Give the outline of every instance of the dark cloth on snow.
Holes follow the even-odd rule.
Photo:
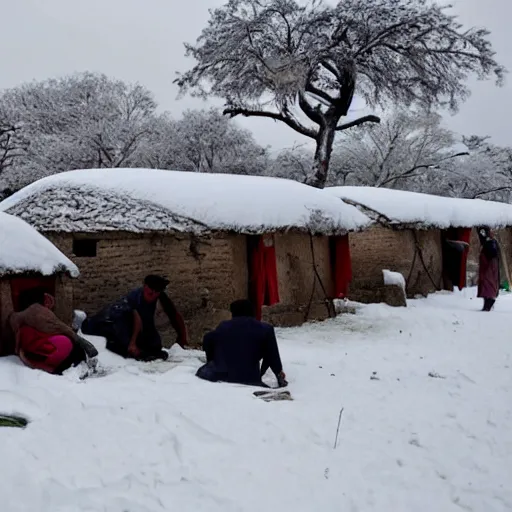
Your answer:
[[[266,324],[251,317],[237,317],[221,323],[217,328],[204,336],[203,341],[203,348],[206,354],[207,364],[200,368],[196,375],[201,378],[211,381],[221,381],[251,385],[264,386],[261,379],[260,361],[263,361],[263,367],[270,367],[276,376],[283,370],[274,329],[271,325]]]
[[[500,279],[499,272],[499,249],[496,240],[492,239],[487,239],[483,244],[480,254],[479,263],[478,296],[485,299],[497,299],[499,292],[499,283]]]

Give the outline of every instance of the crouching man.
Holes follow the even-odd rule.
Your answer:
[[[206,354],[207,363],[198,370],[196,374],[199,378],[213,382],[220,381],[267,387],[262,381],[262,377],[269,366],[277,378],[279,387],[283,387],[287,385],[284,374],[274,329],[271,325],[266,324],[257,320],[252,303],[247,300],[239,300],[232,303],[230,307],[232,319],[221,323],[215,330],[205,334],[203,341],[203,348]]]
[[[183,347],[187,344],[187,335],[185,323],[171,300],[164,291],[169,283],[168,279],[155,275],[149,275],[145,278],[143,286],[134,290],[113,304],[108,306],[92,317],[84,320],[81,326],[82,332],[86,334],[105,337],[107,341],[106,348],[111,351],[126,358],[133,358],[144,361],[168,358],[168,352],[163,350],[160,336],[155,325],[155,315],[158,300],[177,334],[177,343]]]

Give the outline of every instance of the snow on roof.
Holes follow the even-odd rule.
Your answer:
[[[78,268],[67,258],[48,240],[27,223],[17,217],[0,212],[0,275],[11,274],[18,274],[32,272],[37,272],[44,275],[51,275],[58,272],[69,272],[74,278],[79,275]]]
[[[373,218],[382,220],[391,224],[417,225],[442,228],[455,227],[470,227],[486,225],[494,228],[508,226],[512,226],[512,205],[497,202],[474,199],[451,198],[413,192],[382,188],[350,186],[328,187],[324,192],[332,194],[341,199],[361,206],[363,211]]]
[[[143,169],[94,169],[70,171],[44,178],[28,186],[0,203],[0,209],[19,216],[41,231],[94,232],[118,230],[134,232],[171,230],[182,231],[221,230],[248,233],[272,232],[290,228],[297,228],[317,233],[337,233],[361,229],[372,221],[356,208],[318,190],[294,181],[276,178],[219,174],[209,174]]]

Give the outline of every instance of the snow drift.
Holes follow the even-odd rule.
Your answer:
[[[0,209],[19,216],[41,231],[88,232],[119,230],[134,232],[171,230],[182,231],[220,230],[247,233],[269,232],[296,228],[320,234],[342,233],[364,228],[372,221],[356,208],[320,190],[289,180],[266,177],[197,173],[143,169],[94,169],[65,172],[39,180],[0,203]]]
[[[32,227],[19,218],[0,212],[0,276],[6,274],[17,274],[29,272],[37,272],[44,275],[51,275],[57,272],[67,271],[74,277],[79,275],[78,268],[49,241]]]
[[[371,187],[342,186],[326,188],[324,192],[358,205],[372,218],[379,218],[392,224],[416,225],[445,229],[451,227],[470,227],[486,225],[496,228],[508,226],[512,226],[512,205],[477,199],[466,199],[445,197],[413,192]]]

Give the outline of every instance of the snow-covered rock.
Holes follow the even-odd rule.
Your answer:
[[[396,286],[400,287],[405,291],[406,286],[406,282],[404,277],[401,273],[395,272],[385,269],[384,268],[383,273],[384,284],[387,286]]]
[[[401,273],[391,271],[387,269],[383,270],[384,290],[384,299],[386,304],[395,307],[407,307],[406,286],[406,281],[404,277]]]
[[[37,272],[43,275],[51,275],[57,272],[67,272],[74,277],[79,275],[78,268],[49,241],[31,226],[17,217],[0,212],[0,275],[11,274],[17,274],[29,272]]]
[[[320,190],[289,180],[266,177],[197,173],[143,169],[96,169],[65,172],[42,179],[28,186],[0,203],[0,209],[19,216],[41,231],[90,232],[121,230],[133,232],[174,230],[199,232],[221,230],[248,233],[270,232],[296,228],[320,234],[342,233],[365,228],[372,221],[356,208]]]
[[[375,220],[379,219],[392,224],[399,224],[423,227],[434,227],[444,229],[451,227],[471,227],[485,225],[495,228],[499,227],[512,226],[512,205],[497,202],[473,199],[452,198],[413,192],[382,188],[350,186],[325,188],[324,192],[361,207],[363,211]]]

